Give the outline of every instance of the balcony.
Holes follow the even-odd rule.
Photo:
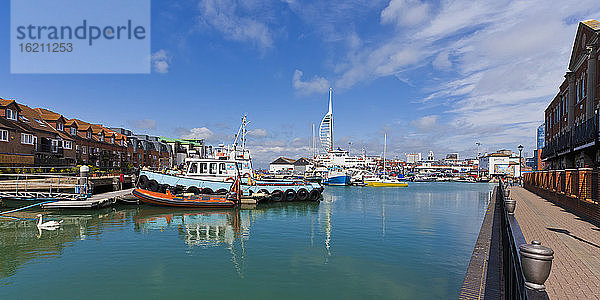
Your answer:
[[[569,130],[559,137],[557,141],[557,145],[556,151],[559,152],[563,152],[571,149],[571,131]]]
[[[582,146],[591,143],[595,142],[596,138],[596,118],[592,118],[574,128],[573,133],[572,142],[573,140],[573,146],[576,147]]]

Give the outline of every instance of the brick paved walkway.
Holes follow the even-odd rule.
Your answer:
[[[551,299],[600,299],[600,228],[579,218],[575,215],[566,211],[560,207],[520,187],[512,187],[510,196],[517,200],[515,215],[525,238],[529,242],[534,239],[539,241],[544,245],[551,247],[555,252],[551,274],[546,284],[548,294]]]

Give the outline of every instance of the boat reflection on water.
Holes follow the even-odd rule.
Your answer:
[[[151,208],[149,207],[142,210],[134,218],[136,231],[149,232],[155,230],[177,230],[180,236],[189,247],[205,247],[223,246],[230,252],[235,270],[242,279],[244,275],[246,253],[245,248],[244,241],[249,238],[249,231],[251,220],[250,211],[237,209],[192,211],[173,208]]]
[[[182,237],[187,245],[192,246],[210,247],[222,244],[233,244],[236,239],[243,238],[247,239],[248,237],[250,222],[248,211],[242,211],[238,209],[222,210],[187,210],[163,208],[145,208],[138,213],[134,218],[136,231],[148,232],[154,230],[165,230],[176,229]],[[244,222],[242,222],[242,215],[244,215]]]

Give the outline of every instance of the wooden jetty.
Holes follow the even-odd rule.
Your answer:
[[[84,200],[73,200],[59,201],[43,204],[41,208],[48,209],[88,209],[101,208],[113,205],[119,200],[126,199],[131,199],[132,195],[133,188],[129,189],[110,192],[94,195]]]

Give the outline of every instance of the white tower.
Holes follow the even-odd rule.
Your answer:
[[[329,108],[328,112],[324,117],[320,125],[319,132],[320,139],[321,145],[323,149],[326,153],[333,150],[333,124],[332,101],[332,88],[330,88],[329,93]]]

